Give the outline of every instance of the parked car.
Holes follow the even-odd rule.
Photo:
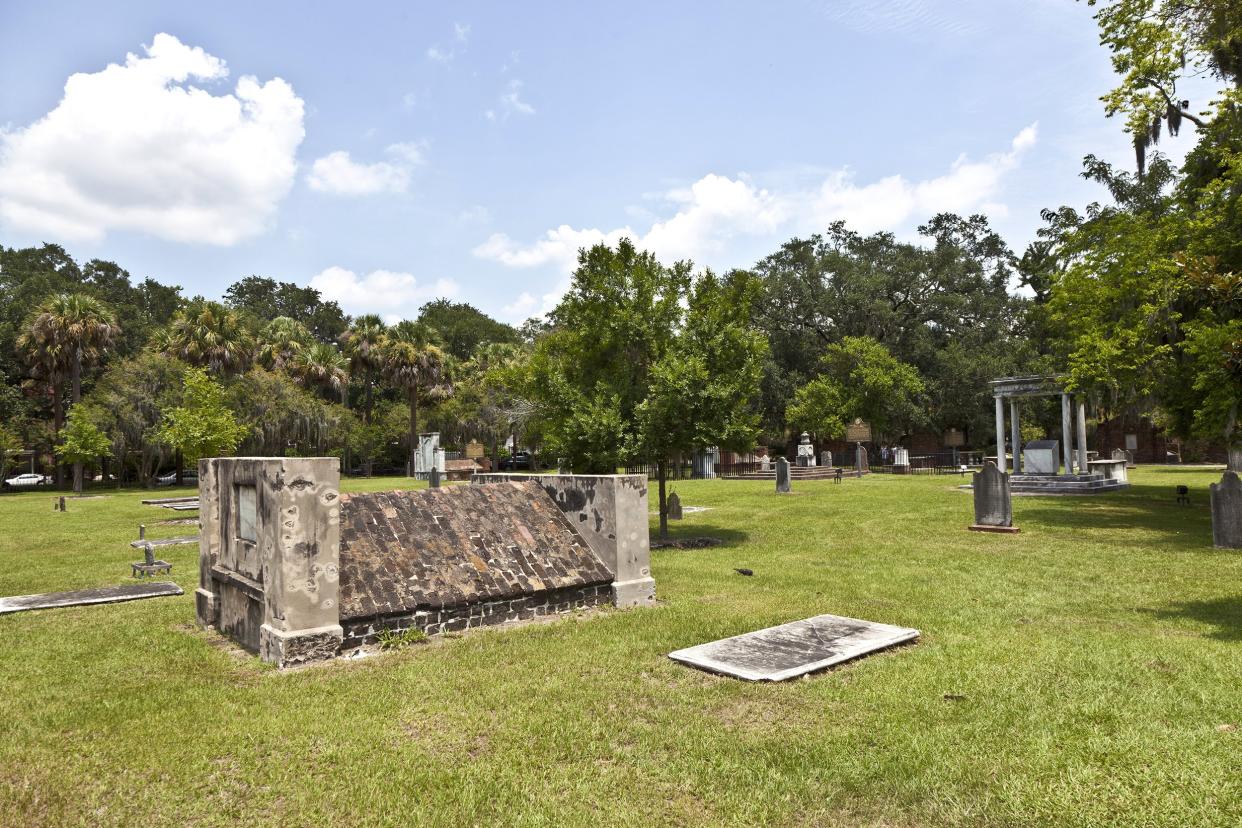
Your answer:
[[[510,456],[502,458],[499,463],[499,469],[503,471],[520,470],[528,470],[531,468],[530,457],[527,452],[518,452]]]
[[[51,482],[47,476],[36,473],[24,473],[8,479],[4,480],[5,485],[11,487],[15,487],[36,486],[46,484]]]
[[[163,474],[156,478],[156,486],[166,486],[175,485],[176,481],[176,470]],[[183,471],[182,478],[183,485],[198,485],[197,470],[188,469]]]

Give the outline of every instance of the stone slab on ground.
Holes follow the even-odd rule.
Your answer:
[[[130,546],[137,549],[143,548],[147,545],[157,548],[167,546],[189,544],[197,544],[200,540],[200,536],[196,535],[194,536],[182,536],[159,539],[143,539],[131,541]]]
[[[671,652],[668,657],[678,662],[713,672],[751,681],[782,681],[826,668],[873,652],[916,639],[920,634],[918,630],[834,615],[826,614]]]
[[[197,503],[200,497],[196,495],[194,496],[183,496],[163,498],[158,498],[144,499],[140,502],[144,505],[161,505],[173,503],[187,503],[192,502]]]
[[[183,511],[200,510],[200,504],[196,499],[194,502],[165,504],[162,504],[161,508],[164,508],[176,511]]]
[[[169,581],[93,588],[73,591],[18,596],[0,597],[0,614],[39,609],[119,602],[183,594],[181,587]]]

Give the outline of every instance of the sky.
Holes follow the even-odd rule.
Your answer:
[[[919,225],[938,212],[984,213],[1017,253],[1034,237],[1044,207],[1080,206],[1105,194],[1078,176],[1088,152],[1129,167],[1134,155],[1118,121],[1106,119],[1099,98],[1115,81],[1086,4],[1067,0],[791,0],[787,2],[468,3],[170,2],[83,3],[0,0],[0,243],[11,248],[58,242],[79,260],[113,259],[138,280],[148,277],[212,298],[251,273],[315,287],[350,313],[412,318],[428,299],[447,296],[514,324],[551,309],[567,287],[579,247],[629,236],[668,263],[685,258],[716,270],[749,266],[794,236],[807,236],[840,219],[859,232],[889,231],[913,241]],[[1186,135],[1163,146],[1177,158],[1191,147]]]

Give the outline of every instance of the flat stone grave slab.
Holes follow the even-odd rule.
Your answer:
[[[0,614],[39,609],[119,602],[158,597],[180,595],[184,592],[177,584],[168,582],[155,582],[95,588],[64,592],[0,597]]]
[[[177,497],[144,499],[140,502],[145,505],[161,505],[173,503],[187,503],[192,502],[197,503],[200,496],[179,496]]]
[[[183,503],[163,504],[162,507],[168,509],[176,511],[184,511],[199,510],[200,506],[197,500],[191,503]]]
[[[713,672],[751,681],[782,681],[826,668],[873,652],[916,639],[920,634],[918,630],[834,615],[826,614],[671,652],[668,657],[678,662]]]
[[[201,540],[199,535],[193,536],[182,536],[160,539],[143,539],[131,541],[130,546],[137,549],[143,548],[147,545],[158,548],[159,547],[197,543]]]

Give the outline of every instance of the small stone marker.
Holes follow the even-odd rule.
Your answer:
[[[820,464],[822,467],[829,468],[833,467],[833,453],[829,450],[823,450],[821,453],[821,459]]]
[[[1010,533],[1017,533],[1019,528],[1012,526],[1012,509],[1009,474],[1000,471],[995,463],[988,461],[980,472],[973,474],[973,487],[975,522],[969,529],[975,531]]]
[[[429,487],[432,488],[439,488],[441,483],[440,478],[440,470],[434,466],[432,466],[428,473]]]
[[[683,509],[678,495],[675,492],[668,495],[666,504],[667,508],[667,518],[670,520],[681,520],[683,517]]]
[[[668,657],[678,662],[713,672],[751,681],[782,681],[822,669],[882,649],[916,639],[920,635],[918,630],[834,615],[822,615],[671,652]]]
[[[142,547],[144,551],[144,561],[131,564],[131,574],[135,577],[144,577],[164,573],[171,573],[172,566],[170,562],[155,559],[153,549],[153,543],[145,540]]]
[[[0,614],[39,609],[119,602],[155,597],[181,595],[183,591],[176,583],[157,582],[96,588],[66,592],[0,597]]]
[[[1234,549],[1242,549],[1242,482],[1236,472],[1225,471],[1220,482],[1211,484],[1210,491],[1213,537],[1215,548]]]
[[[789,493],[791,490],[791,483],[790,466],[788,460],[783,456],[776,459],[776,489],[778,493]]]

